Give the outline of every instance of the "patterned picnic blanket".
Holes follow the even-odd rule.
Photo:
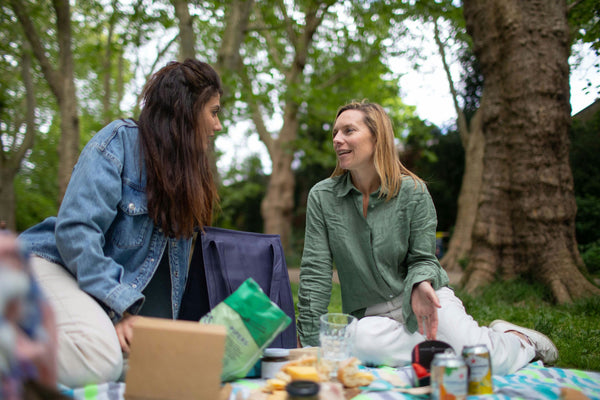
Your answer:
[[[579,390],[592,400],[600,400],[600,372],[594,372],[571,369],[550,368],[544,367],[540,361],[530,364],[516,373],[510,375],[493,377],[495,393],[493,395],[469,396],[469,400],[546,399],[551,400],[560,398],[561,388],[570,388]],[[77,389],[65,389],[63,393],[77,400],[122,400],[125,388],[124,383],[107,383],[99,385],[93,385]],[[356,400],[412,400],[429,398],[429,395],[423,396],[410,395],[391,391],[391,385],[381,379],[377,379],[369,388],[353,399]],[[246,379],[234,382],[230,400],[246,398],[252,390],[260,387],[264,382],[259,379]],[[407,382],[408,377],[407,372],[401,369],[394,370],[387,368],[385,373],[396,373],[400,380]],[[382,371],[377,369],[368,369],[378,377]]]

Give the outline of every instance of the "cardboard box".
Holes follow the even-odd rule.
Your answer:
[[[201,324],[197,322],[141,317],[133,325],[133,337],[129,359],[129,367],[126,378],[125,398],[134,400],[149,399],[199,399],[214,400],[220,398],[221,384],[220,377],[222,370],[226,331],[224,326]]]

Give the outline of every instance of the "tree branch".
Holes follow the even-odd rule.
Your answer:
[[[179,35],[175,35],[165,46],[163,49],[159,51],[149,71],[145,76],[145,81],[147,81],[154,71],[158,63],[171,46],[179,39]],[[137,96],[136,105],[134,110],[134,114],[138,114],[140,109],[140,105],[143,92],[142,90]]]
[[[15,149],[14,156],[12,157],[14,161],[13,168],[18,169],[26,153],[33,145],[36,131],[35,120],[35,109],[36,105],[35,98],[35,90],[31,72],[32,68],[32,58],[26,45],[22,54],[21,65],[21,74],[25,88],[26,104],[26,127],[25,136],[21,145],[18,149]]]
[[[237,0],[232,3],[231,11],[228,17],[224,32],[222,36],[221,45],[218,51],[216,69],[222,74],[226,71],[237,71],[242,67],[241,59],[239,50],[245,38],[249,18],[254,2],[253,0]]]
[[[571,13],[571,11],[585,0],[577,0],[567,6],[567,15]]]
[[[465,116],[458,103],[458,94],[452,78],[450,68],[446,60],[445,47],[440,37],[439,27],[436,19],[433,20],[434,28],[434,37],[448,82],[455,110],[457,114],[457,123],[459,132],[463,146],[466,150],[466,145],[468,142],[468,137],[469,133]]]
[[[240,75],[243,85],[246,89],[247,103],[249,105],[251,113],[251,118],[254,124],[260,139],[265,145],[272,159],[274,144],[274,140],[266,127],[260,108],[259,102],[253,99],[254,95],[252,91],[251,82],[245,65],[240,68]]]
[[[297,24],[288,16],[287,9],[285,5],[283,0],[278,0],[277,3],[284,18],[286,30],[288,35],[288,38],[292,44],[296,49],[298,40],[296,33],[293,28]]]
[[[265,39],[267,43],[267,50],[277,69],[283,70],[283,65],[280,57],[277,51],[277,45],[275,40],[271,34],[269,30],[264,29],[262,34]],[[259,22],[266,26],[264,22],[263,16],[260,7],[255,7],[255,15],[258,21]]]
[[[21,0],[9,0],[12,8],[24,31],[25,35],[31,46],[33,52],[41,67],[43,73],[52,91],[57,98],[62,98],[62,87],[58,73],[56,70],[54,70],[49,59],[46,55],[45,51],[35,27],[27,12],[23,3]]]

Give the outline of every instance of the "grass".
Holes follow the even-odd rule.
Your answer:
[[[481,325],[487,325],[495,319],[503,319],[525,327],[532,328],[544,333],[555,343],[559,350],[559,358],[556,366],[562,368],[572,368],[586,370],[600,371],[600,297],[580,300],[572,304],[558,305],[553,303],[549,292],[542,285],[534,285],[520,281],[493,284],[482,290],[480,295],[474,297],[458,290],[457,295],[463,302],[467,311]],[[340,286],[334,283],[329,308],[329,312],[341,312]],[[292,282],[292,289],[295,304],[297,304],[297,284]]]

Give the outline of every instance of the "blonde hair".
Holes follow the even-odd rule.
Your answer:
[[[403,165],[400,160],[394,142],[394,133],[391,121],[389,117],[383,108],[379,104],[362,101],[363,102],[352,102],[339,108],[337,112],[335,120],[344,112],[350,110],[356,110],[362,112],[363,116],[363,121],[370,131],[375,140],[374,162],[375,168],[381,182],[380,197],[385,196],[387,201],[397,195],[401,186],[403,176],[409,176],[415,181],[415,185],[422,180]],[[343,175],[346,171],[339,166],[339,159],[331,176],[332,177]]]

